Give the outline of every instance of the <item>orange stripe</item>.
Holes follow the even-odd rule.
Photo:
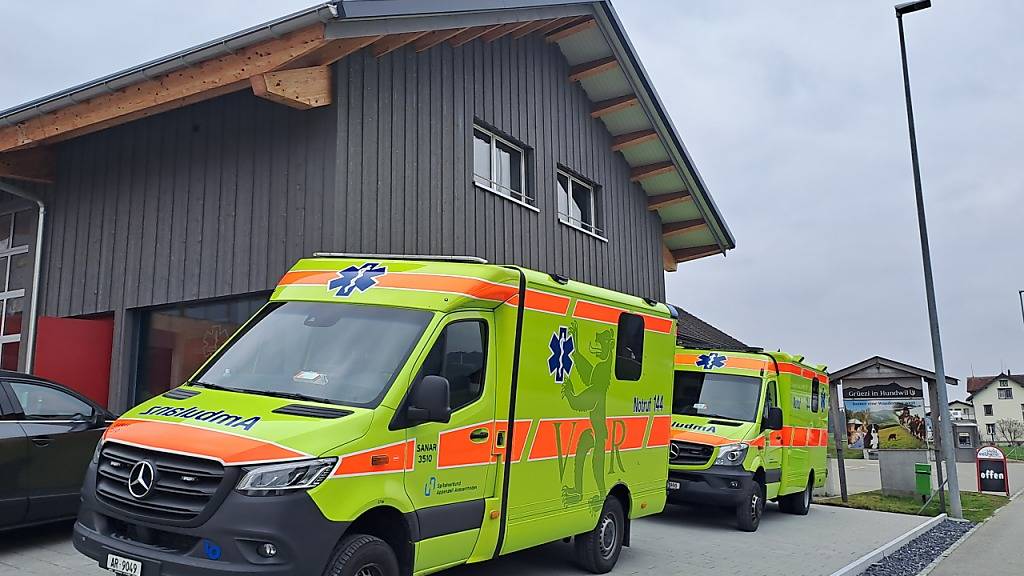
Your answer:
[[[591,424],[589,418],[571,418],[556,420],[543,420],[539,422],[535,438],[529,454],[529,460],[546,459],[575,454],[578,444],[583,432],[591,429]]]
[[[615,308],[578,299],[573,315],[575,317],[607,323],[612,324],[617,324],[622,310]]]
[[[797,447],[804,447],[808,445],[808,428],[792,428],[792,446]]]
[[[379,447],[343,456],[333,476],[349,476],[398,472],[413,469],[415,446],[415,439]],[[387,457],[387,462],[375,464],[374,457]]]
[[[671,427],[672,415],[659,415],[654,417],[647,443],[647,447],[663,447],[669,445],[671,436]]]
[[[608,424],[608,437],[606,441],[605,451],[611,451],[616,445],[619,450],[629,450],[642,448],[649,420],[649,416],[634,416],[630,417],[611,417],[607,419]]]
[[[703,444],[714,446],[720,446],[737,442],[738,441],[714,435],[695,432],[689,430],[673,428],[671,432],[671,436],[672,440]]]
[[[694,365],[698,359],[698,355],[690,354],[675,354],[674,361],[676,365]]]
[[[504,302],[518,293],[518,289],[512,286],[493,283],[477,279],[430,274],[408,273],[391,273],[377,277],[377,286],[385,288],[395,288],[442,292],[461,294],[476,299]]]
[[[298,284],[319,285],[326,285],[332,280],[338,277],[336,272],[330,271],[301,271],[291,271],[285,274],[278,283],[279,286]]]
[[[533,290],[527,290],[525,307],[531,310],[551,313],[559,315],[564,315],[567,313],[571,300],[566,297]],[[509,301],[510,304],[518,304],[518,295],[514,295]]]
[[[762,448],[766,445],[765,436],[760,436],[747,443],[753,447]]]
[[[497,461],[498,450],[503,454],[504,450],[496,446],[497,432],[507,432],[507,422],[498,422],[491,421],[440,433],[437,451],[437,468],[447,468],[490,464]],[[519,419],[516,423],[517,429],[513,443],[512,458],[514,462],[521,458],[532,421]],[[469,438],[473,432],[484,428],[488,433],[487,439],[481,442],[475,442]]]
[[[768,366],[768,362],[766,360],[746,358],[744,357],[730,357],[727,356],[726,368],[743,369],[757,371],[765,370]]]
[[[673,322],[671,319],[663,318],[647,315],[643,315],[644,321],[645,329],[656,332],[670,334],[672,331]]]
[[[252,438],[189,425],[150,420],[126,419],[119,419],[109,426],[104,438],[109,441],[118,441],[159,450],[175,452],[216,459],[227,465],[235,464],[292,460],[310,456],[304,453]]]

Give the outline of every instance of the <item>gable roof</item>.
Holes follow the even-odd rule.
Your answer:
[[[861,371],[872,366],[882,366],[907,373],[912,376],[918,376],[928,381],[935,381],[936,377],[935,372],[879,356],[874,356],[870,358],[847,367],[830,373],[829,378],[833,381],[839,380]],[[954,386],[958,385],[958,379],[946,375],[946,384]]]
[[[725,349],[729,350],[744,349],[749,347],[744,343],[675,305],[678,314],[677,335],[677,343],[683,346],[695,348]]]
[[[1014,374],[1006,373],[993,376],[969,377],[967,380],[967,390],[969,394],[973,394],[982,390],[992,383],[1000,379],[1007,379],[1013,381],[1024,387],[1024,374]]]
[[[734,239],[680,137],[609,0],[352,0],[329,2],[14,107],[0,112],[0,168],[11,155],[234,91],[250,89],[250,82],[265,74],[302,67],[323,67],[366,47],[380,57],[407,44],[425,50],[444,42],[493,41],[507,36],[516,39],[535,33],[560,49],[571,69],[566,82],[578,82],[592,102],[591,116],[602,121],[615,140],[612,149],[621,153],[632,170],[632,179],[647,193],[649,210],[658,214],[662,222],[663,268],[674,271],[677,263],[723,253],[735,247]]]

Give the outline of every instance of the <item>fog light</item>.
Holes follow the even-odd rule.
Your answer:
[[[268,558],[272,558],[276,556],[278,551],[275,545],[271,543],[261,543],[257,548],[257,552],[261,557]]]
[[[735,489],[739,488],[739,482],[735,480],[733,480],[729,482],[729,487]]]

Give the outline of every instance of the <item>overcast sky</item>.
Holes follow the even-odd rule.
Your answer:
[[[796,352],[836,369],[876,354],[928,368],[932,367],[904,108],[896,26],[891,1],[793,2],[742,0],[619,0],[615,5],[647,69],[739,244],[729,255],[683,264],[668,280],[668,298],[750,344]],[[1024,373],[1024,328],[1017,291],[1024,288],[1024,73],[1023,2],[1011,0],[935,0],[935,8],[906,17],[911,69],[947,371],[957,377],[996,373],[1005,367]],[[44,3],[3,2],[0,18],[7,25],[0,39],[0,109],[307,7],[312,0],[240,0],[153,2],[53,0]]]

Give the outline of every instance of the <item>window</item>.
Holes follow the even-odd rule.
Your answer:
[[[1001,388],[1005,388],[1009,387],[1009,381],[1006,379],[1002,379],[998,381],[998,387]]]
[[[682,415],[694,415],[729,420],[755,422],[758,413],[762,381],[759,377],[733,375],[710,372],[698,372],[677,370],[675,374],[672,406],[673,414]],[[766,403],[773,402],[777,395],[773,386],[769,385],[768,399]]]
[[[70,419],[76,416],[87,418],[92,416],[94,409],[87,403],[61,390],[47,386],[20,382],[9,382],[18,400],[27,419]]]
[[[816,378],[812,380],[811,405],[811,411],[815,413],[819,411],[821,402],[820,393],[820,385],[819,380]]]
[[[0,215],[0,368],[10,370],[18,370],[20,361],[20,347],[23,311],[25,304],[25,291],[30,287],[33,268],[33,264],[29,249],[35,229],[35,213],[30,210]]]
[[[965,432],[959,432],[958,435],[958,446],[961,448],[973,448],[973,442],[970,434]]]
[[[626,381],[635,381],[640,379],[642,372],[642,367],[644,336],[644,319],[640,316],[623,312],[619,317],[617,333],[615,373],[616,379]]]
[[[474,164],[474,182],[477,186],[531,207],[536,205],[535,199],[529,193],[526,186],[526,153],[524,148],[492,132],[475,125],[473,134]]]
[[[560,221],[568,225],[603,238],[603,232],[599,225],[597,198],[595,186],[560,169],[557,173],[558,212]]]
[[[996,428],[994,423],[988,423],[990,424],[986,424],[986,431],[988,435],[994,437],[996,433]]]
[[[427,356],[419,377],[430,375],[444,376],[448,381],[450,388],[450,400],[452,411],[457,410],[470,404],[482,395],[486,363],[487,325],[482,321],[455,321],[446,327]]]
[[[997,391],[997,398],[1002,400],[1007,399],[1013,399],[1013,388],[998,388]]]
[[[984,406],[983,404],[984,415],[987,416],[993,416],[993,406],[989,404],[985,404]]]
[[[135,380],[134,401],[139,403],[182,384],[243,324],[267,302],[267,295],[260,294],[212,301],[185,303],[142,311],[139,316],[140,323],[139,358]]]

